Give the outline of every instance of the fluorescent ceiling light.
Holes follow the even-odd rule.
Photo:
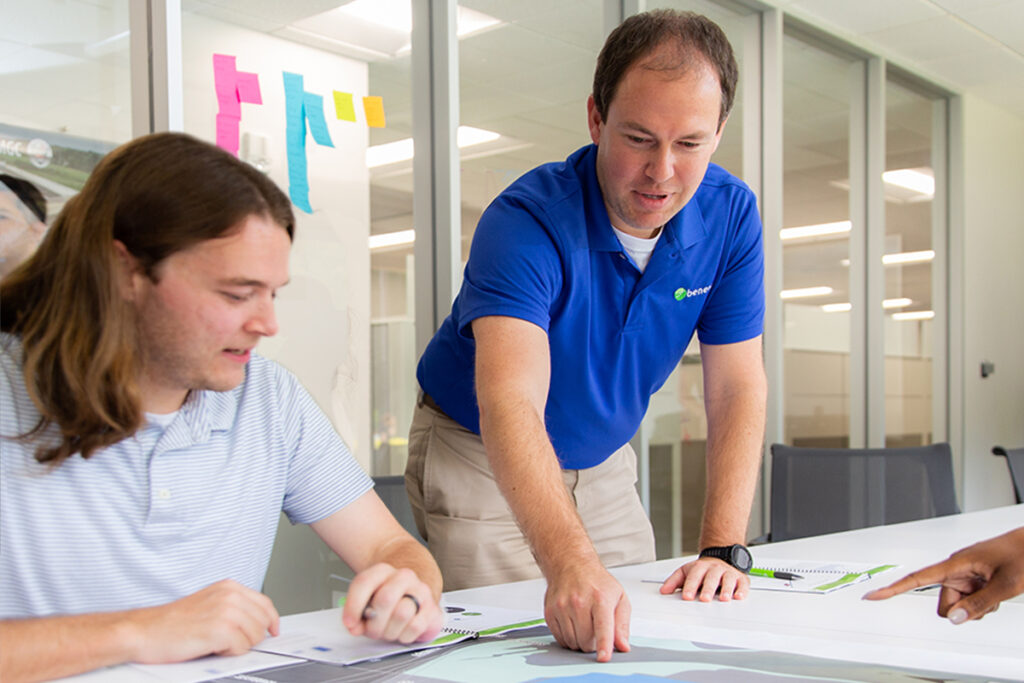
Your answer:
[[[825,304],[821,306],[822,310],[827,313],[842,312],[847,312],[852,310],[852,304],[848,302],[836,303]],[[883,301],[883,309],[901,308],[912,304],[912,300],[908,298],[895,298],[893,299],[887,299]]]
[[[902,321],[925,320],[932,319],[935,315],[934,311],[928,310],[924,311],[916,311],[895,313],[891,316],[893,320]]]
[[[297,20],[282,29],[283,34],[295,32],[299,35],[326,42],[330,49],[361,58],[379,59],[399,56],[411,52],[412,10],[411,0],[354,0],[337,8]],[[494,17],[468,8],[458,6],[456,16],[457,36],[463,38],[490,29],[503,23]]]
[[[934,196],[935,188],[935,183],[932,169],[927,167],[896,169],[884,172],[882,176],[885,200],[896,203],[913,203],[931,200]],[[847,191],[851,188],[849,179],[828,181],[830,185]]]
[[[411,34],[412,26],[411,0],[354,0],[336,9],[338,12],[363,21],[394,30]],[[465,7],[457,6],[457,36],[463,37],[501,23],[498,19]]]
[[[851,220],[835,222],[802,226],[798,227],[784,228],[780,230],[780,239],[784,240],[850,233],[852,226]]]
[[[833,293],[833,288],[825,286],[805,288],[784,290],[780,291],[780,298],[785,299],[803,298],[808,297],[824,296]]]
[[[354,0],[336,9],[337,12],[370,23],[404,33],[411,33],[412,27],[411,0]]]
[[[882,260],[883,264],[887,265],[915,263],[932,261],[935,256],[934,250],[922,250],[924,251],[907,252],[883,255]]]
[[[365,154],[367,168],[371,168],[413,159],[414,154],[413,138],[405,138],[397,141],[368,147]]]
[[[412,138],[405,138],[394,142],[371,146],[366,151],[366,164],[369,169],[389,164],[410,160],[414,157],[414,147]],[[502,137],[497,132],[465,126],[459,126],[457,132],[457,144],[460,149],[496,140]]]
[[[375,234],[369,236],[369,247],[371,250],[397,246],[401,246],[413,243],[415,238],[415,231],[412,229],[407,230],[387,233]]]
[[[935,182],[930,168],[910,168],[887,171],[882,174],[883,181],[888,184],[910,190],[919,194],[930,197],[934,197]]]
[[[466,126],[459,126],[457,130],[457,144],[459,148],[462,148],[497,140],[501,135],[492,131]]]

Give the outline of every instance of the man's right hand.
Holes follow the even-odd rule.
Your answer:
[[[269,598],[234,581],[223,580],[179,600],[159,606],[112,612],[0,620],[0,680],[15,682],[39,681],[65,677],[103,667],[132,662],[151,664],[180,662],[211,654],[237,655],[247,651],[269,634],[278,635],[279,617]]]
[[[264,639],[268,634],[276,636],[279,631],[279,616],[269,597],[231,580],[222,580],[195,593],[168,604],[126,612],[130,641],[133,645],[131,661],[153,664],[185,661],[210,654],[236,655],[244,653]]]
[[[545,619],[557,642],[566,648],[588,652],[597,652],[597,662],[610,662],[613,649],[623,652],[629,652],[629,629],[631,610],[630,602],[622,586],[598,562],[567,569],[549,577],[545,600]]]

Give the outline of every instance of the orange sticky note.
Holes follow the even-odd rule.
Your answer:
[[[381,128],[385,127],[385,119],[382,96],[368,96],[363,98],[363,105],[368,127],[377,127]]]
[[[356,116],[354,108],[352,93],[333,91],[334,102],[335,104],[337,119],[354,122],[356,121]]]

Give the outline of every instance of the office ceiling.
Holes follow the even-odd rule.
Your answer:
[[[977,96],[1024,118],[1024,0],[858,0],[854,2],[838,0],[767,0],[767,4],[781,8],[796,17],[827,28],[831,33],[851,39],[902,66],[908,67],[951,89]]]

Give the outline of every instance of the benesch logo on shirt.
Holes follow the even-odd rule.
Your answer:
[[[674,296],[677,301],[681,301],[688,298],[707,294],[712,287],[709,285],[704,287],[692,289],[688,289],[681,287],[674,291]]]

